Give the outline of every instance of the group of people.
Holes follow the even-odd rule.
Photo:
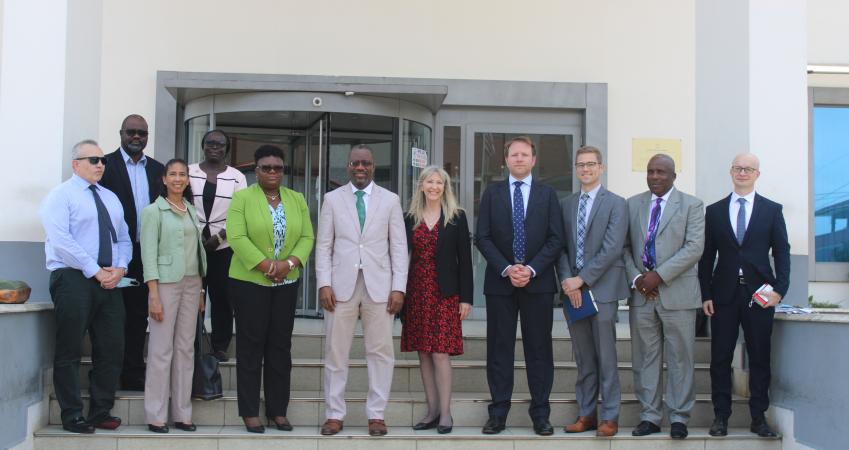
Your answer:
[[[208,131],[201,140],[205,160],[192,166],[177,158],[162,164],[144,154],[148,133],[145,118],[132,114],[121,123],[121,148],[106,156],[94,140],[81,141],[71,149],[73,176],[50,192],[41,209],[46,235],[45,249],[57,327],[53,382],[65,430],[80,433],[120,427],[121,419],[111,415],[116,389],[144,390],[145,417],[151,432],[168,433],[169,416],[175,428],[193,432],[191,396],[196,332],[208,295],[212,304],[212,351],[221,362],[227,360],[235,317],[238,412],[248,432],[264,433],[266,424],[287,432],[293,428],[287,417],[290,391],[292,333],[301,272],[315,245],[315,271],[325,327],[324,372],[325,416],[319,433],[332,436],[343,429],[349,354],[358,318],[362,321],[369,385],[365,408],[370,436],[388,434],[384,418],[394,372],[393,323],[397,314],[402,320],[401,351],[417,351],[428,411],[413,429],[451,433],[452,357],[463,353],[462,322],[471,312],[473,289],[470,227],[445,170],[433,165],[422,170],[406,213],[398,196],[374,183],[374,156],[368,145],[354,145],[348,154],[349,183],[325,194],[315,234],[304,195],[284,187],[285,154],[278,146],[262,145],[254,153],[257,182],[248,187],[243,173],[226,164],[230,138],[221,130]],[[630,298],[635,388],[642,410],[634,435],[658,433],[661,416],[661,351],[665,348],[669,373],[666,393],[673,438],[684,438],[693,398],[695,314],[700,305],[712,319],[712,384],[716,418],[710,434],[726,434],[731,394],[731,361],[739,324],[743,326],[750,355],[752,431],[764,436],[772,435],[763,415],[768,406],[769,348],[773,308],[788,289],[789,247],[780,205],[753,193],[759,164],[754,154],[739,155],[730,169],[736,192],[708,209],[706,222],[700,201],[674,189],[674,160],[658,154],[647,163],[649,192],[625,200],[601,187],[602,153],[593,146],[577,150],[574,168],[582,189],[561,202],[553,189],[532,179],[537,150],[530,137],[509,140],[503,153],[510,177],[488,187],[482,196],[474,244],[486,259],[487,379],[492,399],[483,434],[502,432],[511,403],[517,321],[521,322],[534,432],[552,435],[549,399],[553,383],[552,302],[558,292],[576,309],[591,289],[599,313],[569,324],[579,374],[576,388],[579,417],[564,430],[610,436],[617,434],[620,397],[615,324],[618,300]],[[79,386],[80,345],[87,331],[92,342],[89,413],[84,415]],[[773,286],[767,306],[752,308],[751,295],[764,282]],[[260,386],[264,388],[266,422],[260,419]],[[145,334],[149,327],[147,365],[144,358]],[[771,249],[777,274],[768,263]]]

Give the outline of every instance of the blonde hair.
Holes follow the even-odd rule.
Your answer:
[[[426,203],[426,198],[422,188],[424,181],[434,174],[438,174],[444,183],[444,189],[441,201],[441,208],[444,219],[443,225],[450,223],[457,217],[462,209],[459,205],[453,192],[450,177],[446,171],[440,167],[435,165],[431,165],[423,169],[418,178],[416,193],[413,194],[407,213],[408,216],[413,218],[416,225],[423,222],[423,214]]]

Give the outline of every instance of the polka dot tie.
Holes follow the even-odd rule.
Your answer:
[[[514,232],[513,239],[513,248],[514,262],[520,264],[524,264],[525,260],[526,241],[524,221],[525,216],[523,195],[521,188],[523,181],[516,181],[513,183],[515,187],[513,195],[512,219]]]

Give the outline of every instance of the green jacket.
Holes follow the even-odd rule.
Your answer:
[[[144,281],[157,280],[161,283],[172,283],[180,281],[184,277],[186,268],[184,242],[183,217],[172,211],[167,201],[159,195],[154,202],[143,209],[141,215],[141,227],[140,244]],[[188,208],[188,213],[195,226],[199,262],[198,266],[201,277],[206,274],[206,255],[203,247],[196,210],[190,203],[184,200],[182,204]]]
[[[234,193],[228,211],[226,224],[227,238],[234,253],[228,274],[232,278],[265,286],[271,286],[271,280],[267,279],[261,271],[254,268],[264,260],[273,257],[274,252],[272,219],[266,196],[257,183]],[[286,233],[283,247],[277,260],[284,260],[290,256],[296,256],[304,265],[308,261],[315,239],[307,205],[302,194],[281,186],[280,193],[286,220]],[[301,266],[289,272],[286,279],[293,280],[299,278]]]

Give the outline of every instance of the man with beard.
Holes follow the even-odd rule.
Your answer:
[[[157,197],[161,178],[164,172],[164,165],[152,158],[145,156],[143,152],[148,140],[148,124],[141,115],[131,114],[125,118],[119,131],[121,146],[115,151],[106,156],[107,165],[100,184],[115,193],[123,206],[124,216],[132,243],[132,259],[129,265],[127,277],[143,281],[143,269],[141,259],[139,242],[141,210],[150,204]],[[123,288],[123,299],[126,311],[125,328],[125,347],[123,365],[120,381],[121,389],[143,391],[145,374],[144,351],[148,312],[148,289],[145,282],[136,287]]]

